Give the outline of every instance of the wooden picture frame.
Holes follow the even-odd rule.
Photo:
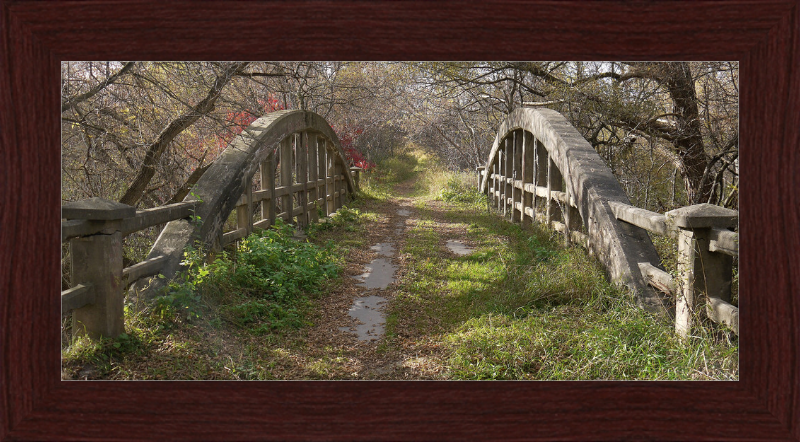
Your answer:
[[[292,2],[99,0],[95,1],[1,1],[2,45],[0,67],[0,319],[0,440],[94,440],[365,439],[698,440],[800,440],[800,425],[800,169],[800,17],[798,0],[754,1],[529,1],[493,0],[480,3],[445,1],[362,2],[357,0]],[[466,59],[529,60],[739,60],[741,72],[741,248],[741,303],[740,380],[736,382],[401,382],[397,381],[283,382],[85,382],[60,381],[60,264],[60,187],[59,68],[61,60],[144,60],[159,60],[462,60]]]

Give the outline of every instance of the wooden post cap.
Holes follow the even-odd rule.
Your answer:
[[[62,206],[62,218],[67,219],[106,220],[117,220],[136,216],[136,209],[131,206],[97,197],[93,197],[85,200],[70,202]]]
[[[678,227],[684,229],[711,228],[735,228],[738,223],[738,212],[733,210],[710,204],[704,203],[680,208],[665,213],[667,221],[673,223]]]

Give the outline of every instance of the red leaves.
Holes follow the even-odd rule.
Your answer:
[[[259,99],[257,100],[262,112],[247,110],[236,112],[228,112],[226,116],[226,120],[229,124],[227,128],[217,136],[217,149],[220,153],[226,147],[235,136],[239,134],[248,126],[259,117],[259,113],[263,115],[279,110],[285,109],[285,107],[274,95],[270,94],[266,99]]]
[[[376,166],[375,164],[366,160],[363,155],[355,146],[355,142],[359,136],[364,132],[363,128],[353,126],[345,123],[343,126],[338,128],[334,127],[334,130],[339,138],[342,148],[346,158],[352,164],[365,170],[368,170]]]

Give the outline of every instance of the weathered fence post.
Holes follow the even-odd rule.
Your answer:
[[[327,214],[330,215],[336,211],[335,198],[335,193],[337,189],[335,177],[335,169],[334,165],[335,159],[335,155],[331,154],[331,150],[329,150],[327,156],[326,186],[327,186],[326,192],[327,210]],[[332,146],[328,145],[328,149],[332,149]]]
[[[324,212],[324,216],[329,216],[327,200],[327,151],[325,138],[319,137],[317,139],[318,161],[318,173],[317,171],[318,179],[318,197],[321,201],[321,208]]]
[[[275,162],[275,152],[265,161],[260,164],[261,184],[261,189],[269,191],[269,203],[262,202],[262,218],[269,220],[269,226],[274,225],[276,220],[275,182],[275,172],[274,168]]]
[[[561,173],[548,153],[547,168],[547,181],[546,216],[546,225],[550,226],[553,221],[559,221],[563,220],[560,206],[557,201],[553,198],[552,191],[563,191],[562,183],[563,179]]]
[[[524,216],[522,205],[523,200],[522,196],[524,192],[524,185],[517,187],[517,181],[523,181],[523,143],[523,130],[518,130],[513,132],[513,160],[512,187],[513,191],[512,198],[512,222],[517,222],[522,223]]]
[[[665,214],[667,221],[673,223],[678,229],[678,269],[679,273],[677,291],[675,332],[684,339],[691,334],[692,316],[702,308],[703,296],[731,301],[732,257],[719,253],[709,252],[709,238],[712,228],[728,229],[736,227],[738,220],[738,212],[709,204],[699,204],[670,211]]]
[[[363,169],[359,167],[351,167],[350,170],[351,174],[353,178],[356,189],[360,189],[360,173]]]
[[[308,165],[307,169],[308,191],[308,203],[310,206],[310,222],[315,223],[319,221],[318,202],[318,173],[319,169],[318,164],[319,157],[318,146],[319,140],[317,135],[313,134],[309,134],[308,143]]]
[[[502,150],[498,150],[497,158],[494,162],[494,190],[492,193],[492,200],[495,207],[499,212],[500,206],[500,196],[501,198],[500,181],[501,171],[502,169],[501,164]]]
[[[292,223],[293,213],[293,195],[292,191],[293,183],[293,149],[292,140],[293,136],[289,136],[280,142],[280,150],[281,186],[284,187],[284,195],[282,196],[281,209],[284,214],[284,220],[288,223]]]
[[[124,295],[121,220],[136,216],[135,208],[127,205],[99,198],[93,198],[86,200],[68,203],[62,206],[62,219],[85,219],[95,223],[102,223],[102,230],[97,234],[70,239],[72,278],[73,285],[91,283],[95,293],[95,302],[73,310],[73,332],[78,335],[86,335],[93,339],[104,337],[115,338],[124,332]]]
[[[548,178],[548,163],[549,155],[544,145],[538,140],[536,140],[536,155],[534,177],[535,188],[534,197],[534,221],[536,221],[536,208],[542,206],[543,202],[545,206],[541,208],[541,213],[546,216],[547,206],[548,200],[540,196],[538,192],[539,187],[545,188],[547,186]]]
[[[532,194],[528,191],[527,186],[533,183],[534,167],[534,156],[535,142],[533,136],[528,132],[523,132],[522,149],[522,209],[522,226],[529,226],[535,213]],[[532,209],[532,215],[528,216],[527,209]],[[535,195],[535,187],[534,192]]]
[[[505,141],[504,155],[505,165],[503,176],[505,192],[503,198],[503,217],[509,216],[509,206],[510,208],[509,200],[511,200],[513,205],[513,138],[506,138]],[[512,212],[513,214],[513,207],[511,207]]]
[[[245,237],[251,234],[253,230],[252,211],[253,206],[252,199],[252,179],[247,179],[244,183],[244,190],[245,204],[241,206],[237,207],[237,225],[238,229],[245,229]]]

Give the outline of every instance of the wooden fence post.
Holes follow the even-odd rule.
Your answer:
[[[335,161],[334,188],[335,186],[335,207],[337,211],[343,204],[343,199],[341,195],[341,191],[344,184],[343,182],[343,178],[344,169],[342,165],[339,161]]]
[[[308,166],[307,162],[308,154],[308,132],[302,132],[297,134],[296,155],[297,160],[296,163],[297,168],[296,173],[296,179],[301,188],[299,195],[298,201],[301,211],[297,218],[298,226],[305,228],[308,224]]]
[[[327,214],[330,215],[336,211],[335,200],[336,185],[334,164],[335,160],[335,154],[331,154],[331,150],[327,150],[326,181],[326,192]],[[330,144],[327,148],[331,148]]]
[[[509,199],[513,199],[513,186],[509,181],[513,181],[513,139],[507,137],[504,141],[505,146],[504,153],[505,164],[504,173],[504,186],[505,190],[503,198],[503,217],[509,216]],[[513,214],[513,207],[511,207],[512,211]]]
[[[732,257],[721,253],[713,253],[709,251],[709,237],[712,228],[734,228],[738,223],[738,212],[709,204],[699,204],[670,211],[665,214],[667,221],[678,228],[678,269],[675,332],[684,339],[691,334],[692,318],[695,313],[701,311],[704,296],[730,301],[730,293],[732,274]]]
[[[562,191],[562,175],[548,154],[547,161],[547,186],[546,219],[546,223],[549,227],[553,221],[560,221],[562,218],[561,210],[558,203],[552,196],[552,191]]]
[[[245,188],[243,193],[245,197],[245,204],[236,208],[237,212],[237,225],[239,229],[245,229],[245,236],[248,236],[253,231],[252,212],[252,179],[247,179],[244,184]]]
[[[523,227],[531,225],[532,216],[527,215],[526,210],[529,208],[533,209],[533,196],[526,188],[527,185],[533,183],[534,169],[534,151],[535,147],[532,134],[528,132],[523,132],[522,149],[522,216],[522,223]],[[535,210],[531,213],[535,214]]]
[[[534,177],[534,182],[537,189],[540,187],[546,187],[548,178],[547,174],[548,172],[548,161],[549,155],[544,145],[537,139],[535,143],[536,147],[536,158],[535,162],[536,166]],[[543,203],[547,205],[547,200],[539,196],[537,191],[534,196],[534,213],[537,213],[536,208],[541,207]],[[546,206],[541,208],[541,213],[545,214],[547,210]]]
[[[494,175],[493,182],[494,188],[492,194],[492,202],[495,208],[499,211],[500,205],[500,197],[501,193],[500,188],[500,180],[501,166],[500,168],[501,161],[500,159],[502,151],[499,149],[496,156],[492,166]]]
[[[275,165],[274,159],[275,155],[274,152],[268,159],[261,163],[260,167],[261,181],[261,190],[269,190],[269,202],[262,201],[261,205],[262,219],[268,219],[270,227],[275,224],[276,216],[275,185],[274,169]]]
[[[517,130],[513,132],[513,158],[512,189],[512,222],[522,222],[524,215],[522,207],[523,196],[524,190],[524,185],[521,190],[517,185],[517,181],[523,181],[523,132],[522,130]]]
[[[360,188],[360,173],[363,169],[359,167],[351,167],[350,169],[356,190]]]
[[[307,142],[308,161],[307,165],[308,199],[308,205],[311,206],[309,214],[310,218],[308,222],[315,223],[319,221],[317,200],[318,198],[318,186],[317,182],[318,178],[318,136],[309,134]]]
[[[135,216],[136,212],[135,207],[99,198],[68,203],[62,206],[62,217],[66,219],[85,219],[102,224],[103,228],[98,234],[70,239],[72,278],[73,285],[91,283],[95,292],[95,303],[73,310],[73,332],[78,335],[85,335],[93,339],[104,337],[115,338],[124,332],[124,299],[121,220]]]
[[[284,213],[284,218],[287,223],[291,223],[293,214],[293,194],[291,190],[293,183],[292,172],[293,168],[292,161],[292,139],[293,135],[290,135],[281,142],[281,156],[280,160],[281,174],[281,186],[285,188],[284,196],[282,196],[281,206]]]
[[[327,193],[327,158],[326,139],[322,137],[317,137],[318,163],[318,199],[322,202],[320,207],[324,212],[324,216],[328,216]]]

